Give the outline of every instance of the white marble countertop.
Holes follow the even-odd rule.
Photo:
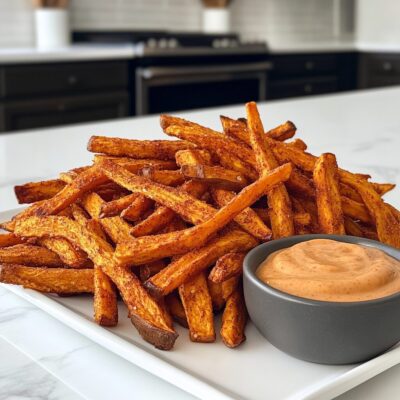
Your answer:
[[[15,64],[47,63],[80,61],[110,60],[117,59],[130,59],[141,56],[141,51],[132,44],[75,44],[68,47],[52,50],[39,50],[35,48],[0,48],[0,65]],[[268,54],[279,54],[314,53],[359,51],[364,52],[400,52],[400,43],[363,43],[350,40],[326,40],[322,41],[286,41],[272,42],[268,43]]]
[[[63,325],[39,309],[0,287],[0,399],[34,399],[43,398],[55,400],[82,399],[107,400],[111,398],[128,399],[134,398],[191,400],[193,397],[131,364]],[[316,154],[326,151],[336,152],[340,166],[353,170],[370,173],[376,181],[400,183],[400,117],[397,106],[400,100],[400,87],[392,89],[360,91],[352,93],[273,102],[261,104],[261,110],[267,129],[290,118],[298,127],[298,135],[308,143],[310,151]],[[56,176],[59,171],[87,164],[92,157],[85,149],[87,141],[91,134],[154,139],[163,137],[156,116],[130,119],[0,135],[0,212],[17,206],[13,193],[13,184]],[[341,396],[339,400],[356,400],[377,398],[387,400],[400,397],[400,366],[397,366]],[[243,107],[234,106],[202,111],[187,112],[182,115],[211,127],[219,128],[218,116],[222,114],[238,117],[244,114]],[[386,196],[388,201],[400,207],[400,193],[398,189]]]

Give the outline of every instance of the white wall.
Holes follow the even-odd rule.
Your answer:
[[[357,0],[356,7],[356,37],[360,42],[389,43],[400,43],[400,0]]]
[[[232,30],[241,34],[248,39],[259,39],[273,41],[300,40],[321,40],[330,39],[337,34],[335,26],[335,12],[339,3],[352,4],[354,0],[234,0],[232,6]],[[73,29],[164,29],[190,31],[199,31],[201,27],[201,0],[71,0],[71,25]],[[34,45],[31,0],[0,0],[0,47],[23,46]]]

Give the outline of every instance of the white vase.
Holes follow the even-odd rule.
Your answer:
[[[203,32],[208,33],[229,33],[230,29],[230,12],[228,8],[203,8]]]
[[[70,44],[69,16],[67,10],[55,8],[40,8],[35,10],[36,41],[36,47],[41,50],[52,50],[65,47]]]

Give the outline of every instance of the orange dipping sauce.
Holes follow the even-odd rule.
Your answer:
[[[325,239],[317,239],[299,243],[289,248],[277,251],[268,256],[264,262],[258,267],[256,274],[260,280],[272,287],[286,293],[305,298],[324,301],[337,302],[346,302],[363,301],[381,298],[400,292],[400,262],[378,249],[355,244],[346,243]]]

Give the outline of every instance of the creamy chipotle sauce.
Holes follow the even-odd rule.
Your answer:
[[[385,297],[400,291],[400,262],[380,250],[360,245],[346,243],[324,239],[316,239],[297,244],[291,247],[272,253],[260,266],[256,272],[257,277],[274,288],[290,294],[305,298],[325,301],[340,302],[365,301]]]

